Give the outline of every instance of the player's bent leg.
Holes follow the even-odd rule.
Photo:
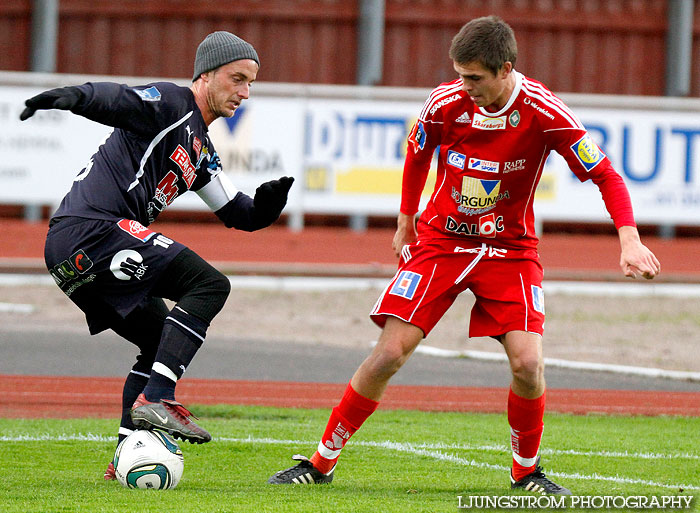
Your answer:
[[[503,336],[503,344],[509,359],[512,373],[512,379],[507,408],[508,420],[511,430],[512,468],[510,474],[511,488],[534,493],[564,495],[571,495],[570,491],[547,478],[540,464],[539,450],[544,426],[543,421],[546,396],[545,391],[544,368],[540,335],[521,331],[512,331]]]
[[[164,321],[169,311],[163,300],[159,298],[150,298],[145,305],[135,310],[125,318],[120,317],[112,322],[110,326],[112,330],[138,347],[140,351],[132,368],[125,381],[122,396],[122,417],[120,425],[118,443],[136,428],[131,419],[130,411],[135,400],[144,389],[149,378],[162,333]]]
[[[395,317],[388,317],[378,341],[371,353],[363,362],[353,376],[351,383],[354,389],[363,396],[376,401],[380,400],[387,386],[390,379],[405,363],[424,337],[424,333],[420,328]]]
[[[211,435],[192,420],[193,415],[181,404],[175,400],[175,387],[204,341],[208,327],[212,319],[222,308],[230,291],[229,280],[195,253],[186,247],[171,263],[153,288],[152,293],[178,302],[164,320],[160,341],[147,385],[134,403],[131,412],[132,420],[137,427],[144,429],[156,428],[165,430],[175,437],[194,443],[203,443],[211,440]]]
[[[533,399],[541,396],[545,391],[544,364],[542,352],[542,339],[540,335],[523,331],[510,331],[502,338],[504,348],[508,357],[512,375],[511,388],[518,396]]]
[[[423,338],[423,330],[396,318],[391,317],[387,320],[379,340],[372,352],[356,371],[339,404],[333,409],[317,450],[310,459],[298,455],[292,458],[301,462],[297,465],[276,473],[267,481],[271,484],[317,484],[328,483],[332,481],[337,461],[343,448],[350,438],[377,408],[381,397],[390,379],[406,361]]]
[[[150,298],[145,305],[136,309],[124,318],[117,314],[112,307],[97,297],[82,297],[77,298],[90,313],[100,319],[102,325],[111,329],[126,340],[137,346],[140,350],[135,363],[125,380],[122,393],[122,413],[118,433],[117,445],[136,428],[132,421],[130,413],[132,406],[138,395],[142,392],[149,377],[151,368],[159,342],[164,320],[169,310],[161,298]],[[110,462],[104,472],[104,480],[116,480],[113,462]],[[83,304],[88,303],[89,307]]]

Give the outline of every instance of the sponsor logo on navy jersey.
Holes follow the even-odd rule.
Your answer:
[[[70,297],[75,290],[82,286],[95,280],[96,276],[95,274],[90,274],[82,279],[74,282],[63,292]]]
[[[49,273],[66,295],[69,296],[79,287],[94,280],[97,275],[91,274],[82,278],[81,276],[93,267],[93,263],[84,250],[79,249],[67,259],[49,269]]]
[[[196,176],[196,172],[195,167],[192,163],[190,157],[185,148],[178,144],[177,148],[173,152],[170,156],[170,159],[178,165],[182,172],[182,177],[186,184],[188,189],[190,188]]]
[[[447,163],[451,165],[460,169],[464,169],[465,162],[466,156],[460,153],[450,150],[449,149],[447,159]]]
[[[93,262],[87,255],[84,250],[79,249],[67,259],[57,264],[48,271],[59,286],[76,278],[81,274],[83,274],[93,266]]]
[[[414,296],[419,283],[422,277],[420,274],[409,271],[401,271],[401,272],[389,292],[390,294],[406,298],[407,299],[412,300]]]
[[[144,276],[148,268],[143,262],[143,256],[135,250],[127,249],[120,251],[113,256],[110,265],[110,269],[116,278],[123,281],[129,281],[133,279],[141,280]]]
[[[130,235],[144,242],[148,241],[152,237],[155,235],[155,232],[147,228],[137,221],[133,220],[123,219],[116,223],[118,227]]]
[[[93,266],[93,263],[84,251],[81,249],[72,254],[70,258],[70,261],[73,267],[77,270],[79,274],[83,274]]]
[[[144,89],[138,90],[140,89],[132,89],[143,101],[149,101],[153,102],[161,100],[161,94],[159,90],[154,86]]]
[[[178,177],[175,172],[169,170],[168,174],[158,183],[153,200],[148,204],[147,211],[149,223],[154,221],[157,216],[157,212],[161,212],[178,196],[179,190],[177,185]]]

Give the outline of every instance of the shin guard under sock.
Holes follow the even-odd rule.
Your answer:
[[[180,379],[204,341],[208,324],[202,320],[189,314],[176,305],[165,320],[160,343],[157,351],[150,378],[143,392],[148,401],[155,402],[164,399],[174,400],[176,382]]]
[[[376,409],[379,403],[360,395],[348,384],[343,397],[338,405],[332,411],[324,433],[317,450],[310,459],[315,468],[324,474],[331,471],[335,465],[342,449],[349,439],[361,426],[364,422]]]
[[[513,459],[512,477],[517,481],[523,478],[535,469],[543,430],[543,418],[545,406],[545,394],[535,399],[528,399],[518,396],[510,389],[508,400],[508,420],[511,430],[511,444]]]
[[[124,384],[122,396],[122,413],[118,437],[118,444],[137,427],[133,424],[130,414],[133,404],[138,396],[143,390],[149,379],[149,375],[136,370],[132,369],[126,379]]]

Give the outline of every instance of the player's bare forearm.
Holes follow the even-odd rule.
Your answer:
[[[399,213],[397,220],[397,229],[392,242],[392,247],[397,257],[400,255],[402,248],[406,245],[411,244],[417,240],[417,235],[415,225],[415,215],[410,215]]]
[[[620,267],[625,276],[635,278],[640,275],[647,279],[652,279],[659,274],[661,268],[660,263],[652,251],[650,250],[641,242],[637,228],[632,226],[621,226],[618,231],[621,247]]]

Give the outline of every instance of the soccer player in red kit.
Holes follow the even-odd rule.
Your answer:
[[[552,149],[564,157],[578,179],[594,181],[617,228],[621,246],[620,265],[625,276],[652,278],[661,270],[656,256],[640,242],[627,187],[610,162],[566,105],[542,84],[514,70],[518,50],[511,27],[496,16],[473,19],[454,37],[449,54],[459,78],[433,89],[410,134],[404,170],[401,207],[392,247],[400,258],[398,271],[371,311],[371,319],[383,329],[377,345],[354,374],[339,405],[333,409],[318,449],[310,459],[296,456],[300,463],[271,477],[269,483],[326,483],[332,481],[335,465],[345,443],[377,407],[391,376],[401,367],[462,291],[469,289],[477,297],[470,318],[469,336],[492,336],[504,346],[513,375],[507,402],[512,452],[511,487],[537,493],[568,495],[570,491],[547,478],[538,462],[545,404],[545,388],[542,341],[545,312],[542,287],[543,271],[538,258],[533,209],[534,194],[546,160]],[[414,222],[434,152],[439,145],[437,183],[425,211]]]

